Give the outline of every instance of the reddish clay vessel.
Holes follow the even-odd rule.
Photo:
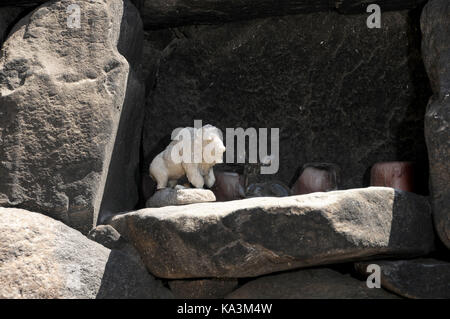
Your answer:
[[[412,192],[415,190],[414,179],[414,164],[411,162],[379,162],[372,166],[371,173],[371,186],[379,186],[390,187],[410,192]]]
[[[303,166],[302,171],[299,177],[291,189],[293,195],[299,195],[311,193],[316,192],[325,192],[339,189],[338,188],[339,178],[339,169],[337,165],[329,163],[310,163]]]
[[[225,172],[215,171],[214,173],[216,180],[215,184],[211,189],[214,193],[216,197],[216,201],[227,201],[240,199],[245,198],[245,193],[242,176],[237,173],[233,172]]]

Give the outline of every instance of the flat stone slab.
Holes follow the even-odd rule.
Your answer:
[[[308,266],[372,259],[389,256],[394,257],[417,256],[429,253],[433,248],[434,237],[429,203],[424,197],[390,188],[373,187],[368,188],[329,192],[279,198],[273,197],[252,198],[243,200],[145,209],[113,217],[109,223],[136,247],[149,271],[158,277],[175,279],[216,277],[225,278],[249,277]]]
[[[195,188],[179,189],[165,188],[160,190],[159,190],[151,197],[149,199],[146,204],[146,207],[161,207],[179,205],[184,205],[198,203],[209,202],[213,202],[217,200],[214,194],[211,190],[203,189],[193,189]]]
[[[368,262],[360,262],[355,264],[355,268],[363,275],[369,275],[366,270],[369,264],[376,264],[380,266],[381,274],[381,283],[382,287],[406,298],[419,299],[425,298],[440,299],[450,299],[450,262],[433,259],[415,259],[413,260],[384,260]]]

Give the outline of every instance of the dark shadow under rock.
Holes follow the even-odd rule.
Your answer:
[[[176,298],[185,299],[219,299],[223,298],[230,293],[237,287],[238,283],[238,279],[202,279],[198,280],[179,280],[169,281],[169,286]]]
[[[377,260],[369,262],[361,262],[354,264],[357,271],[366,277],[369,275],[366,271],[368,265],[372,264],[379,265],[381,272],[381,283],[382,287],[397,294],[407,298],[420,299],[434,299],[438,298],[445,299],[450,299],[450,263],[433,259],[414,259],[410,260]]]
[[[318,268],[316,269],[307,269],[296,271],[261,277],[245,284],[226,297],[228,299],[397,299],[398,297],[380,288],[368,288],[365,282],[326,268]]]

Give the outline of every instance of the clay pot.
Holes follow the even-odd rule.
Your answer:
[[[215,171],[214,173],[216,180],[215,184],[211,189],[214,193],[216,197],[216,201],[227,201],[240,199],[245,198],[245,193],[243,185],[243,178],[238,173],[232,172],[225,172]]]
[[[316,192],[325,192],[339,189],[338,188],[339,178],[339,168],[337,165],[329,163],[309,163],[303,166],[302,171],[299,177],[291,189],[293,195],[299,195],[311,193]]]
[[[379,162],[372,166],[371,173],[371,186],[379,186],[390,187],[410,192],[412,192],[415,190],[414,179],[414,164],[411,162]]]

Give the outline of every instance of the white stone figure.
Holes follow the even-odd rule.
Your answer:
[[[215,182],[215,178],[213,168],[215,164],[223,162],[223,154],[226,149],[223,143],[221,131],[212,125],[206,125],[200,128],[189,127],[182,129],[174,136],[172,136],[172,142],[167,146],[165,150],[156,156],[151,163],[149,169],[150,175],[157,183],[157,190],[168,187],[175,187],[177,184],[177,180],[185,175],[189,181],[195,188],[212,187]]]

